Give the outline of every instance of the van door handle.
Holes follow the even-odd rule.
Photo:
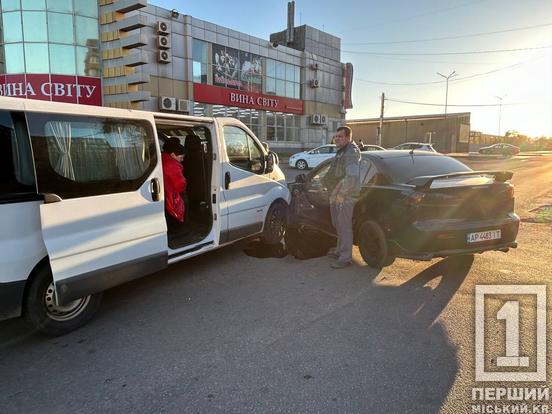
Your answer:
[[[225,175],[225,189],[229,189],[230,184],[231,180],[231,177],[230,172],[226,172]]]
[[[157,178],[153,178],[151,181],[151,188],[152,200],[156,202],[160,200],[160,186],[159,179]]]

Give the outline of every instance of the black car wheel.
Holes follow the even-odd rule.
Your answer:
[[[263,232],[261,236],[262,241],[267,244],[276,244],[280,242],[284,236],[287,222],[287,205],[283,202],[277,201],[272,204],[267,213],[264,226]]]
[[[38,332],[54,336],[63,335],[72,331],[80,327],[86,323],[92,318],[99,308],[101,302],[102,294],[100,293],[81,298],[64,305],[56,305],[55,291],[51,272],[48,266],[41,266],[37,271],[28,289],[24,306],[24,312],[25,316]]]
[[[308,165],[306,161],[302,159],[301,159],[296,162],[296,168],[300,170],[304,170],[308,168]]]
[[[368,220],[363,223],[359,229],[358,236],[358,244],[361,255],[364,261],[371,267],[377,269],[391,265],[395,259],[389,252],[386,236],[379,224],[374,221]]]

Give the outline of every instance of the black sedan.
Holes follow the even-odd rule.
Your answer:
[[[497,143],[492,145],[485,147],[480,148],[478,152],[481,154],[497,154],[507,156],[512,156],[520,153],[520,148],[516,146],[510,144],[504,143]]]
[[[514,212],[514,187],[509,181],[512,176],[511,172],[474,171],[456,159],[436,153],[426,152],[411,152],[390,150],[362,153],[360,174],[362,189],[355,208],[353,222],[355,241],[363,258],[371,267],[378,268],[389,265],[398,257],[420,260],[430,260],[436,257],[467,255],[493,250],[507,251],[517,246],[516,239],[519,226],[519,218]],[[329,191],[324,185],[324,178],[330,167],[329,161],[322,164],[308,174],[296,176],[296,182],[289,184],[292,195],[292,201],[289,213],[286,243],[293,249],[316,242],[314,234],[336,235],[331,223],[329,207]]]

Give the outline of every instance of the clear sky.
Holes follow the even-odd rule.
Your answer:
[[[353,109],[348,111],[347,119],[379,117],[381,93],[394,100],[434,104],[442,106],[418,105],[387,101],[385,116],[444,113],[445,80],[435,73],[447,75],[455,70],[459,75],[449,81],[448,112],[471,112],[471,129],[497,135],[501,111],[500,133],[514,129],[529,136],[552,135],[552,0],[390,0],[380,1],[340,0],[296,0],[295,25],[307,24],[340,37],[342,41],[342,62],[352,62],[354,66]],[[215,1],[149,0],[150,4],[170,9],[262,38],[268,39],[270,33],[286,29],[287,0],[267,1],[251,0]],[[507,52],[490,52],[505,49],[527,49]],[[458,54],[458,52],[486,51],[478,54]],[[457,106],[453,105],[497,105],[493,106]],[[502,108],[498,107],[500,101],[497,97],[502,97]]]

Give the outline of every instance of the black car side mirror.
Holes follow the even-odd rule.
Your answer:
[[[305,183],[306,181],[306,176],[303,174],[298,174],[295,178],[295,182],[298,183]]]

